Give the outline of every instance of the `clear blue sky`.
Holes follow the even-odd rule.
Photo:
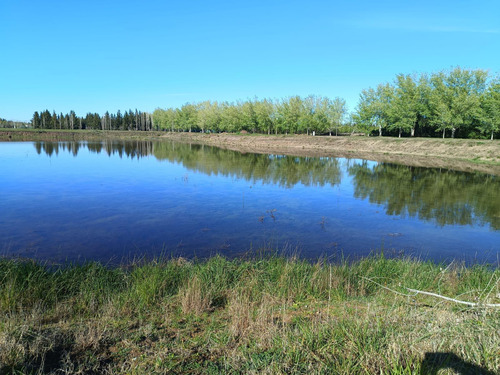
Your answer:
[[[30,120],[34,111],[47,109],[65,113],[73,109],[77,114],[134,109],[151,112],[156,108],[178,107],[185,103],[207,100],[232,101],[257,97],[261,99],[313,94],[345,98],[351,111],[355,108],[361,90],[394,79],[397,73],[433,72],[454,67],[485,69],[496,75],[500,70],[500,1],[438,1],[382,1],[189,1],[114,1],[79,1],[75,0],[53,1],[0,0],[0,117],[15,120]]]

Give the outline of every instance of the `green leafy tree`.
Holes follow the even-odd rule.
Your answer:
[[[302,107],[301,109],[297,128],[299,133],[304,133],[308,134],[314,132],[312,131],[319,132],[321,128],[324,128],[325,122],[325,118],[324,114],[321,109],[318,105],[320,98],[313,95],[309,95],[309,96],[302,100]]]
[[[390,124],[390,108],[394,95],[394,87],[387,83],[378,85],[376,90],[371,88],[367,90],[363,90],[360,95],[360,99],[356,113],[356,118],[362,125],[372,127],[378,128],[379,136],[382,136],[383,130],[385,128]]]
[[[494,82],[488,89],[485,94],[481,96],[481,109],[480,124],[479,129],[484,133],[490,135],[490,139],[493,140],[495,133],[500,131],[500,82]]]
[[[267,132],[268,136],[274,129],[274,108],[273,104],[271,100],[265,99],[261,101],[256,101],[254,104],[254,109],[257,122],[258,126],[258,131],[263,133]]]
[[[208,130],[213,130],[217,129],[219,125],[220,117],[219,110],[217,102],[205,101],[196,105],[197,115],[197,124],[203,133]]]
[[[182,130],[190,132],[197,129],[197,123],[198,123],[196,106],[189,103],[185,103],[178,112],[178,121],[180,126]]]
[[[242,123],[242,116],[241,112],[237,106],[231,103],[224,102],[221,106],[221,111],[220,130],[226,132],[236,132],[241,130],[240,124]]]
[[[298,96],[292,96],[281,101],[277,107],[279,132],[284,133],[290,133],[294,134],[307,132],[307,117],[305,114],[306,111],[303,100]]]
[[[433,117],[431,121],[436,127],[436,131],[443,131],[443,137],[444,139],[446,130],[451,130],[451,135],[454,139],[456,131],[472,127],[474,120],[480,116],[480,97],[486,88],[488,73],[483,70],[462,70],[459,66],[449,73],[441,72],[432,75],[431,80],[432,90],[430,104]]]
[[[330,136],[335,128],[335,135],[338,135],[338,130],[343,124],[348,111],[347,112],[347,108],[346,101],[338,96],[332,100],[324,97],[323,101],[326,105],[326,115],[328,126],[327,128]]]
[[[394,98],[391,104],[389,112],[390,122],[388,128],[397,131],[400,138],[403,132],[410,132],[412,137],[414,134],[417,122],[419,110],[419,100],[420,98],[417,84],[411,76],[399,74],[396,78],[396,86],[394,92]]]
[[[251,101],[246,101],[238,105],[240,109],[241,113],[241,118],[240,116],[241,122],[238,130],[245,130],[254,133],[258,130],[258,125],[257,116],[255,110],[255,104]]]

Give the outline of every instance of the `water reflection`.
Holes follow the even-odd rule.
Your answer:
[[[362,160],[352,160],[347,163],[347,170],[353,181],[355,198],[368,199],[372,203],[384,205],[386,213],[390,215],[417,217],[422,220],[434,221],[441,226],[448,225],[483,225],[487,222],[494,230],[500,230],[500,179],[492,175],[398,165],[386,163],[375,163]],[[158,159],[180,164],[187,169],[210,175],[219,175],[274,184],[288,188],[301,184],[307,186],[334,186],[341,183],[342,167],[338,158],[320,158],[254,154],[245,154],[208,146],[170,142],[148,141],[118,141],[109,140],[100,142],[35,142],[34,146],[38,154],[43,152],[49,156],[56,155],[61,151],[70,153],[76,156],[82,146],[91,152],[137,159],[152,155]]]
[[[169,254],[204,257],[219,251],[228,256],[238,256],[249,250],[267,246],[277,250],[285,247],[298,250],[302,256],[312,258],[320,256],[351,257],[363,256],[383,247],[386,254],[410,254],[438,260],[458,259],[497,262],[500,240],[500,183],[498,177],[445,170],[419,168],[354,159],[245,154],[206,146],[156,141],[103,141],[99,142],[63,142],[9,143],[0,148],[1,175],[7,176],[0,185],[0,253],[42,258],[119,260],[124,256]]]
[[[407,215],[426,220],[433,220],[440,225],[468,225],[489,223],[492,229],[500,230],[500,180],[495,176],[476,173],[476,174],[445,170],[398,165],[383,163],[372,165],[364,161],[348,168],[349,175],[353,176],[354,194],[356,198],[368,198],[371,203],[383,204],[388,215]]]
[[[87,142],[77,141],[55,142],[44,142],[40,141],[34,142],[34,147],[39,155],[43,152],[48,156],[58,155],[60,151],[69,153],[76,157],[81,147],[82,147],[94,153],[98,153],[105,152],[109,156],[117,154],[121,157],[125,156],[128,158],[138,158],[147,156],[152,154],[153,146],[153,141],[129,141],[125,142],[116,140],[106,140],[101,142]]]
[[[191,144],[184,144],[172,142],[144,141],[125,142],[121,141],[105,141],[101,142],[62,142],[58,143],[46,142],[36,142],[35,147],[39,155],[43,151],[49,156],[58,154],[60,150],[69,152],[76,156],[80,147],[86,147],[90,152],[97,153],[106,152],[109,156],[114,155],[130,158],[139,158],[152,155],[159,160],[167,160],[174,163],[180,163],[187,169],[211,175],[229,176],[233,178],[242,178],[249,181],[260,181],[290,188],[298,184],[306,186],[314,186],[337,185],[341,180],[341,172],[339,159],[331,158],[295,157],[290,156],[253,154],[244,154],[208,146]]]

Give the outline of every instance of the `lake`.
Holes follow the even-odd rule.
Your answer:
[[[95,260],[114,263],[141,257],[165,256],[206,257],[218,253],[231,257],[270,249],[311,259],[324,256],[334,260],[344,257],[355,258],[382,251],[389,256],[409,255],[437,261],[498,262],[500,250],[500,180],[497,176],[440,169],[422,168],[356,159],[299,157],[278,155],[246,154],[205,146],[153,141],[104,141],[100,142],[30,142],[0,143],[0,255],[41,259],[53,262]]]

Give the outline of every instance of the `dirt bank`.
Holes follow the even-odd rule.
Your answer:
[[[285,136],[281,135],[275,136],[253,135],[218,134],[182,133],[166,133],[160,138],[186,142],[204,144],[244,152],[267,153],[275,153],[302,156],[329,156],[359,158],[417,166],[447,168],[465,171],[478,171],[491,174],[500,175],[500,141],[452,139],[411,138],[367,137],[350,137],[291,135]]]
[[[500,141],[428,138],[403,138],[351,136],[337,137],[333,136],[279,135],[275,136],[255,135],[182,133],[120,131],[95,131],[88,130],[76,131],[40,130],[0,130],[0,141],[67,141],[115,139],[128,140],[173,140],[188,143],[204,144],[244,152],[287,154],[301,156],[330,156],[356,158],[362,158],[379,161],[399,163],[416,166],[446,168],[464,171],[477,171],[491,174],[500,175]]]

